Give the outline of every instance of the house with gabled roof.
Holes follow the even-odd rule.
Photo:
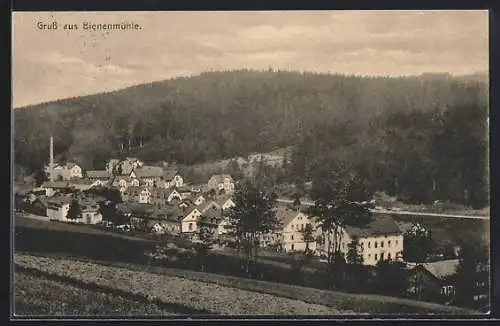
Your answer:
[[[110,173],[106,170],[87,170],[85,173],[85,177],[86,179],[95,181],[97,180],[101,181],[108,182],[113,178],[113,174]]]
[[[207,186],[207,190],[210,191],[214,191],[218,194],[220,193],[231,194],[233,193],[235,188],[235,184],[233,178],[228,174],[214,174],[216,175],[212,175],[208,181]]]
[[[136,178],[140,180],[141,185],[152,187],[159,187],[163,179],[164,170],[163,167],[159,166],[144,165],[144,166],[137,168],[130,172],[129,176],[132,178]]]
[[[454,277],[459,263],[459,259],[452,259],[450,260],[444,260],[433,262],[428,262],[420,264],[407,264],[409,268],[408,275],[408,283],[407,294],[411,297],[416,299],[449,302],[453,301],[455,294],[455,286]]]
[[[358,249],[363,258],[364,265],[376,265],[379,261],[386,260],[401,260],[403,251],[403,232],[390,215],[378,215],[372,217],[372,221],[362,227],[346,226],[340,230],[341,234],[340,239],[340,251],[346,256],[349,249],[349,244],[355,239],[358,243]],[[327,244],[329,238],[325,237],[325,247]]]
[[[269,234],[264,236],[263,241],[267,244],[272,244],[278,240],[284,251],[303,251],[306,249],[307,245],[303,238],[302,233],[307,224],[313,224],[313,219],[299,210],[291,208],[287,205],[278,205],[275,212],[277,219],[281,222],[281,227],[277,234]],[[309,249],[313,251],[316,249],[316,245],[315,241],[309,242]]]
[[[178,188],[182,188],[184,185],[184,180],[183,178],[177,169],[173,168],[165,168],[163,174],[163,187],[166,188],[171,188],[175,187]]]

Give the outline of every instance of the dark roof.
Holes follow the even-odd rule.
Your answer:
[[[73,200],[74,199],[69,197],[63,196],[56,196],[47,200],[47,203],[50,204],[70,204]]]
[[[227,174],[214,174],[216,175],[212,175],[210,179],[214,178],[216,181],[216,183],[221,183],[223,182],[225,178],[229,178],[231,182],[233,179],[231,175]]]
[[[52,181],[47,181],[42,184],[42,187],[49,188],[72,188],[72,185],[67,181],[56,181],[50,182]]]
[[[453,259],[451,260],[447,260],[425,263],[424,262],[423,267],[429,271],[431,273],[438,278],[442,279],[446,277],[450,276],[456,273],[456,269],[459,264],[459,259]]]
[[[112,176],[108,171],[104,170],[87,170],[86,173],[87,177],[92,178],[109,178]]]
[[[288,206],[284,205],[278,205],[275,212],[276,214],[277,219],[282,223],[282,227],[286,227],[295,217],[297,217],[300,212],[296,210],[290,209]]]
[[[168,169],[164,169],[163,174],[163,178],[166,180],[172,180],[178,173],[179,172],[175,169],[169,168]]]
[[[351,236],[362,237],[372,236],[397,235],[402,235],[403,233],[395,222],[392,217],[384,215],[375,217],[373,217],[371,222],[362,228],[350,226],[345,227],[346,232]]]
[[[155,166],[144,166],[142,167],[137,168],[133,171],[138,178],[158,177],[162,177],[165,170],[161,167]]]

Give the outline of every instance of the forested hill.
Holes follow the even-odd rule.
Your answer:
[[[350,146],[355,146],[361,162],[369,156],[362,156],[366,151],[390,153],[395,148],[386,138],[391,131],[391,139],[409,147],[417,144],[417,152],[412,150],[411,155],[428,152],[426,137],[441,135],[442,130],[449,128],[449,141],[457,141],[452,145],[459,149],[465,144],[461,136],[486,137],[484,128],[487,115],[488,85],[475,78],[455,78],[451,76],[427,74],[416,77],[391,78],[350,76],[292,72],[239,70],[222,72],[208,72],[201,75],[139,85],[118,91],[62,100],[16,109],[14,113],[15,125],[15,162],[33,170],[41,167],[48,159],[48,142],[51,132],[55,138],[56,153],[68,159],[76,159],[88,168],[100,166],[105,159],[118,155],[128,155],[129,138],[132,154],[147,161],[163,160],[189,164],[271,150],[275,148],[308,143],[309,156],[314,158],[327,152],[341,152]],[[453,160],[460,160],[468,155],[463,149],[455,151]],[[442,121],[454,111],[459,112],[452,117],[454,126],[445,125]],[[393,157],[401,155],[394,152]]]

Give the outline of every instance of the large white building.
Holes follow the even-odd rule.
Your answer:
[[[403,245],[403,233],[391,216],[375,215],[370,223],[361,228],[348,226],[340,230],[337,240],[340,247],[340,251],[347,257],[349,246],[353,240],[357,240],[358,246],[357,250],[363,259],[363,265],[376,265],[379,261],[386,260],[398,260],[402,259]],[[323,235],[323,241],[320,246],[319,250],[323,253],[327,252],[329,238]]]

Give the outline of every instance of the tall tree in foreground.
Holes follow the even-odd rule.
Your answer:
[[[430,230],[421,225],[418,223],[413,225],[409,230],[405,232],[403,246],[404,244],[403,253],[405,261],[420,263],[426,262],[427,258],[431,252],[432,248],[434,247],[432,239]]]
[[[305,254],[306,256],[311,255],[312,255],[312,253],[310,249],[310,243],[311,243],[315,241],[314,234],[314,230],[311,224],[309,223],[307,223],[304,228],[305,229],[301,230],[302,240],[306,243]]]
[[[234,197],[235,206],[229,211],[229,231],[237,240],[239,248],[245,254],[244,266],[246,271],[250,276],[250,267],[251,263],[256,261],[261,236],[279,229],[280,223],[275,214],[274,208],[276,203],[276,194],[265,190],[250,182],[246,181],[241,183],[236,186]]]
[[[75,220],[79,218],[81,213],[81,210],[80,205],[77,199],[73,199],[70,204],[69,209],[66,216],[68,219]]]
[[[341,161],[325,159],[315,170],[313,178],[313,187],[311,195],[316,204],[311,209],[312,215],[316,217],[325,236],[328,263],[329,269],[333,271],[337,269],[334,265],[338,262],[342,261],[345,263],[341,253],[342,230],[347,226],[355,226],[362,227],[371,221],[371,213],[367,205],[361,203],[366,202],[373,196],[365,185],[364,176],[357,174],[355,170],[349,167]]]
[[[209,224],[210,222],[207,217],[203,216],[200,219],[198,234],[198,237],[201,242],[196,244],[196,251],[200,260],[201,266],[201,271],[204,272],[206,268],[206,262],[208,255],[209,250],[211,249],[214,244],[215,240],[215,233],[213,229]]]

